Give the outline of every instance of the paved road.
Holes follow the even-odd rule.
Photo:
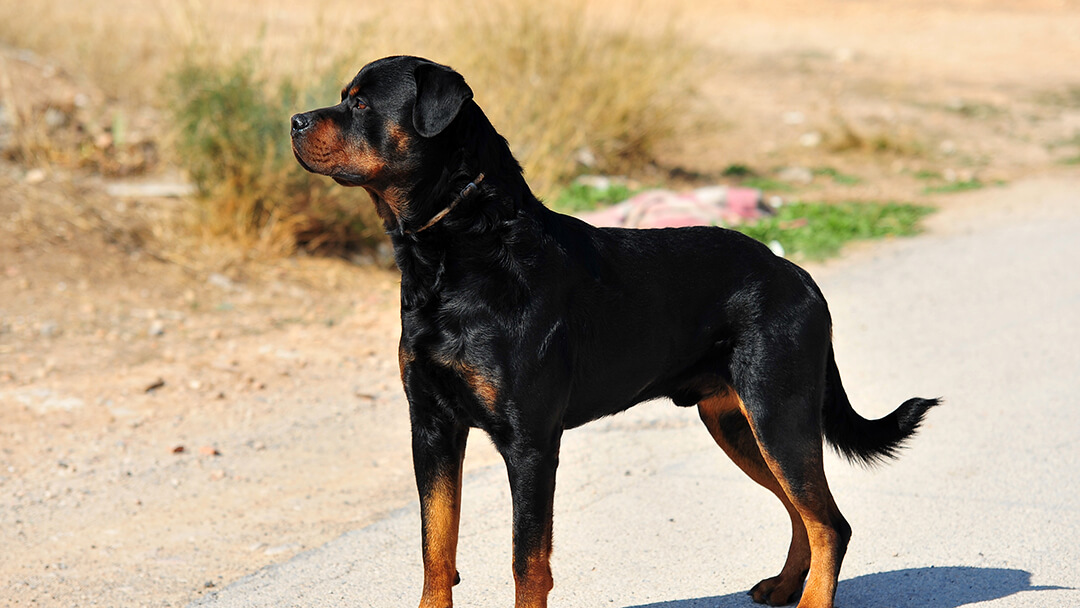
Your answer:
[[[830,302],[834,316],[837,358],[852,402],[866,416],[880,416],[910,396],[945,396],[947,404],[931,412],[927,425],[898,463],[868,471],[833,458],[826,464],[835,496],[855,530],[837,593],[837,606],[913,608],[1080,606],[1080,247],[1080,182],[1042,180],[970,195],[933,220],[931,234],[860,249],[843,260],[812,269]],[[621,608],[730,608],[754,606],[745,592],[754,582],[779,570],[787,545],[789,524],[777,500],[738,472],[711,440],[692,410],[655,402],[565,435],[556,501],[553,607],[611,606]],[[417,506],[413,503],[380,522],[250,576],[194,604],[217,608],[256,606],[375,607],[416,606],[421,582]],[[459,607],[511,607],[510,496],[502,468],[487,468],[466,477],[459,565],[464,581],[455,590]]]

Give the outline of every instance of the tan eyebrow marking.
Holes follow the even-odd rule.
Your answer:
[[[348,94],[351,96],[356,96],[358,93],[360,89],[358,85],[349,89]]]

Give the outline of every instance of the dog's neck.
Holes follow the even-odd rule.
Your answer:
[[[479,189],[478,186],[483,180],[485,176],[483,173],[479,173],[476,178],[469,182],[448,205],[434,215],[425,223],[420,227],[414,230],[404,230],[404,234],[417,234],[426,230],[440,221],[444,218],[459,204],[469,198],[476,195]]]
[[[435,154],[442,158],[440,171],[428,181],[415,184],[408,192],[408,204],[403,207],[402,214],[388,229],[391,235],[397,234],[429,237],[434,232],[442,233],[465,230],[475,237],[475,228],[515,218],[520,212],[531,213],[543,206],[533,194],[524,179],[522,167],[514,157],[506,141],[495,129],[479,107],[471,100],[466,102],[458,117],[441,137],[454,146]],[[471,219],[480,220],[476,227],[468,224]]]
[[[508,300],[514,290],[514,277],[519,274],[515,270],[541,247],[543,231],[535,215],[521,210],[512,196],[485,174],[484,180],[467,190],[476,192],[466,196],[442,218],[435,216],[424,225],[430,225],[429,229],[410,232],[391,232],[395,261],[401,272],[402,310],[418,308],[439,300],[438,294],[447,288],[456,289],[455,277],[469,268],[472,275],[499,282],[504,288]]]
[[[468,102],[448,139],[461,146],[447,153],[440,177],[432,183],[419,185],[410,194],[410,215],[388,231],[395,249],[395,260],[402,273],[402,304],[405,309],[422,306],[431,301],[452,279],[446,271],[447,267],[460,268],[482,263],[481,275],[496,279],[505,271],[507,283],[512,283],[515,267],[524,263],[542,247],[543,231],[541,218],[549,212],[532,193],[524,179],[521,167],[506,143],[475,104]],[[502,266],[492,267],[492,260],[497,260]]]

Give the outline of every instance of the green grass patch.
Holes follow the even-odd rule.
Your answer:
[[[728,165],[721,173],[722,177],[743,178],[748,178],[758,175],[755,171],[747,165],[739,163],[735,163]]]
[[[812,259],[821,259],[836,255],[844,244],[850,241],[917,234],[921,219],[934,211],[932,207],[901,203],[880,203],[850,202],[835,204],[806,202],[787,204],[781,207],[776,215],[735,229],[764,243],[779,242],[788,256]]]
[[[969,180],[961,180],[939,185],[929,186],[923,189],[924,194],[942,194],[955,193],[981,189],[987,185],[977,179],[971,179]]]
[[[792,192],[796,189],[791,184],[779,180],[763,177],[751,177],[742,181],[741,185],[746,187],[759,189],[766,192]]]
[[[814,176],[821,176],[830,178],[835,184],[842,185],[856,185],[862,182],[862,179],[856,176],[842,173],[831,167],[822,167],[813,169]]]
[[[1047,144],[1047,148],[1051,153],[1055,153],[1058,149],[1062,148],[1071,149],[1075,151],[1080,151],[1080,134],[1077,134],[1067,139],[1057,141]],[[1069,156],[1058,159],[1057,163],[1070,166],[1080,164],[1080,152]]]
[[[621,202],[629,198],[638,191],[630,188],[624,184],[613,183],[607,187],[601,188],[590,185],[578,183],[574,183],[562,190],[551,206],[561,212],[571,214],[589,211]]]

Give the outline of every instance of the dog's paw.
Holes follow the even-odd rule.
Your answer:
[[[748,593],[756,603],[772,606],[781,606],[793,604],[798,600],[802,590],[803,579],[784,580],[780,575],[760,581]]]

